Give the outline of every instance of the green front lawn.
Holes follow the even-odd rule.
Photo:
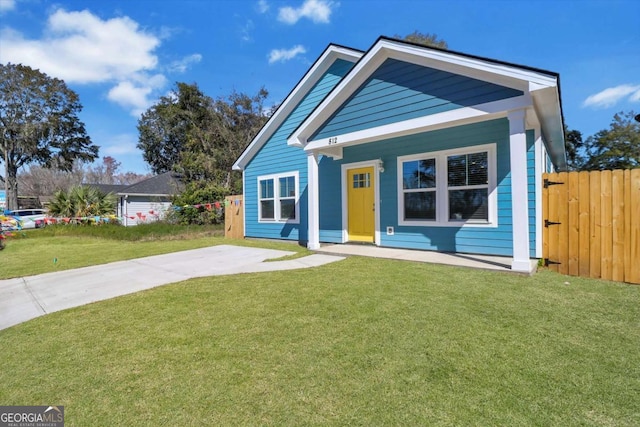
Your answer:
[[[640,287],[587,279],[571,278],[545,271],[530,277],[408,262],[353,257],[341,262],[311,269],[196,279],[45,316],[0,332],[0,402],[5,405],[64,405],[67,425],[181,425],[371,425],[640,426]]]
[[[143,257],[222,244],[258,245],[298,252],[303,255],[307,253],[305,249],[296,245],[285,243],[272,243],[225,239],[222,226],[180,226],[158,223],[154,223],[132,227],[106,225],[96,226],[50,226],[43,229],[17,232],[14,237],[6,239],[6,248],[0,252],[0,279],[20,277]]]

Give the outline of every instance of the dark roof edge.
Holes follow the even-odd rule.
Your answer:
[[[329,43],[325,49],[324,49],[309,68],[306,71],[296,83],[285,97],[283,98],[281,103],[271,115],[271,116],[263,125],[258,131],[252,138],[247,145],[240,155],[236,158],[233,164],[235,164],[244,156],[246,151],[250,148],[252,142],[262,131],[270,122],[272,117],[274,117],[283,106],[288,98],[289,99],[296,89],[307,76],[310,71],[315,67],[323,56],[331,47],[335,47],[343,49],[351,50],[357,52],[364,53],[364,51],[357,49],[334,43]]]
[[[554,77],[559,77],[559,73],[535,67],[499,60],[492,58],[475,55],[453,50],[430,46],[428,46],[418,43],[381,35],[371,47],[375,46],[380,40],[386,40],[394,42],[397,42],[418,47],[431,49],[445,53],[449,53],[474,59],[492,62],[498,64],[525,69],[531,71],[547,74]]]

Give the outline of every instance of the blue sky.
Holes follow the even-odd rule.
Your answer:
[[[77,92],[84,107],[81,117],[93,142],[100,146],[100,156],[112,156],[122,163],[122,172],[148,173],[149,169],[136,146],[138,138],[136,126],[139,114],[168,92],[176,82],[196,83],[210,97],[226,96],[234,90],[253,95],[263,86],[270,92],[268,105],[280,103],[330,42],[366,51],[379,36],[407,35],[415,30],[436,34],[447,42],[452,50],[540,68],[560,73],[565,122],[586,137],[608,127],[614,114],[619,111],[640,110],[640,1],[498,0],[489,1],[327,0],[217,0],[106,0],[94,1],[0,0],[0,63],[22,63],[64,80],[70,88]]]

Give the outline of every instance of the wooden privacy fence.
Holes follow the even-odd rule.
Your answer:
[[[243,195],[236,195],[234,196],[227,196],[225,199],[225,238],[236,238],[240,239],[244,237],[244,224]]]
[[[571,172],[543,174],[543,258],[550,269],[564,274],[640,284],[640,169],[630,170]]]

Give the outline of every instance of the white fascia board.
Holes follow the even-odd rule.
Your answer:
[[[352,62],[358,61],[363,54],[362,52],[335,45],[330,45],[318,59],[287,97],[265,125],[254,138],[232,167],[233,170],[243,170],[254,156],[278,128],[282,124],[304,97],[337,59],[341,59]]]
[[[504,64],[444,51],[425,49],[411,45],[400,45],[386,40],[385,42],[393,46],[393,52],[389,57],[461,75],[526,91],[541,87],[557,86],[557,79],[554,75],[510,65]]]
[[[560,106],[558,88],[554,87],[532,93],[533,101],[540,123],[541,131],[548,153],[556,167],[561,170],[565,169],[567,164],[566,157],[564,135],[564,126],[562,122],[561,108]]]
[[[377,67],[381,65],[386,58],[384,55],[379,55],[381,48],[378,44],[369,51],[366,54],[343,79],[316,108],[300,125],[289,138],[287,144],[293,146],[304,147],[312,133],[327,120],[336,109],[346,101],[349,97],[373,72]]]
[[[457,74],[520,90],[525,93],[551,87],[557,87],[557,77],[536,71],[452,53],[415,46],[383,39],[378,41],[361,59],[346,77],[342,80],[316,109],[298,128],[288,139],[288,144],[301,147],[306,145],[309,137],[355,92],[386,59],[391,58]]]
[[[310,142],[305,146],[305,151],[320,151],[329,155],[338,148],[423,132],[441,129],[484,121],[489,119],[507,116],[508,111],[532,107],[532,100],[530,95],[526,94],[521,96],[477,105],[472,107],[467,107],[408,120],[321,139]]]

